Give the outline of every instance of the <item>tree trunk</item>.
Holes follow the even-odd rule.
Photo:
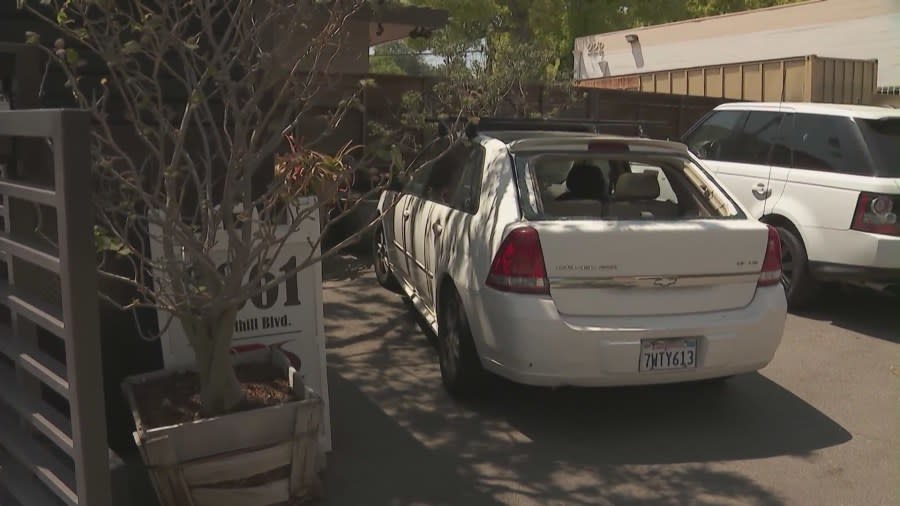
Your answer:
[[[194,350],[197,369],[201,385],[200,399],[201,403],[201,415],[206,416],[215,416],[233,411],[243,399],[243,393],[235,372],[231,352],[231,345],[235,315],[231,313],[208,321],[198,320],[189,325],[184,326],[189,335],[189,339]]]

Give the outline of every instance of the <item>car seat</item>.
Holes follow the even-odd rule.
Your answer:
[[[559,200],[590,200],[607,201],[609,197],[608,187],[606,177],[601,169],[594,165],[584,162],[580,162],[575,164],[569,173],[566,179],[566,185],[567,191],[556,199]]]
[[[608,187],[606,177],[600,167],[584,162],[579,162],[574,164],[566,179],[566,192],[553,200],[544,202],[544,211],[546,215],[565,217],[598,217],[604,215],[604,206],[609,198]]]
[[[660,189],[656,171],[644,173],[625,173],[618,178],[614,200],[609,206],[609,214],[619,219],[675,218],[679,216],[679,209],[676,203],[659,201]]]

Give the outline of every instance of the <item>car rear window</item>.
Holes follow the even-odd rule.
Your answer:
[[[666,220],[682,220],[741,217],[739,209],[708,175],[689,158],[673,155],[650,155],[633,153],[614,155],[585,152],[522,153],[515,156],[521,206],[527,219]]]
[[[884,177],[900,178],[900,118],[875,120],[856,119],[875,164],[875,172],[877,176]]]

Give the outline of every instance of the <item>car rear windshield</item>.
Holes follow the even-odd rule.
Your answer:
[[[633,153],[614,155],[585,152],[541,152],[516,155],[516,167],[521,206],[526,219],[670,220],[710,219],[744,217],[737,206],[704,171],[689,158],[670,154],[641,154]]]
[[[900,118],[878,120],[858,119],[857,122],[872,155],[875,164],[877,176],[884,177],[900,178]]]

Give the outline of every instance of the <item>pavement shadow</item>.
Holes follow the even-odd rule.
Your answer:
[[[322,262],[323,281],[348,281],[357,279],[364,273],[371,269],[372,263],[371,256],[351,254],[343,250],[343,252],[327,259]]]
[[[333,451],[329,455],[325,472],[326,504],[343,505],[392,505],[403,506],[415,504],[442,505],[465,504],[489,506],[500,504],[484,494],[473,483],[458,472],[458,461],[452,453],[429,450],[387,415],[352,383],[331,371],[328,378],[331,401]]]
[[[804,455],[820,449],[842,444],[853,438],[848,431],[812,406],[774,382],[757,373],[736,377],[722,383],[702,383],[637,387],[591,389],[577,388],[547,389],[513,384],[500,379],[493,379],[484,394],[468,403],[473,409],[505,420],[534,442],[551,450],[586,462],[608,464],[661,464],[756,459],[787,455]]]
[[[332,396],[336,443],[330,484],[341,489],[329,504],[356,504],[349,499],[366,496],[365,504],[394,504],[399,499],[411,504],[753,504],[780,505],[782,499],[743,475],[723,469],[718,462],[806,454],[851,440],[849,432],[797,396],[759,374],[741,376],[724,383],[600,389],[550,389],[521,386],[498,379],[490,380],[480,398],[464,402],[452,401],[441,388],[437,359],[428,333],[400,298],[378,288],[369,272],[352,282],[326,288],[326,326],[329,339],[329,368],[336,376]],[[408,473],[396,487],[414,490],[398,499],[392,486],[375,484],[373,494],[343,490],[345,481],[357,479],[363,471],[388,481]],[[456,489],[470,495],[464,500],[456,498]],[[402,462],[400,472],[390,469],[394,461]]]
[[[571,457],[584,452],[591,462],[610,464],[659,464],[753,459],[789,455],[802,455],[850,441],[852,434],[820,411],[786,389],[758,373],[750,373],[723,381],[615,388],[543,388],[517,384],[495,376],[487,379],[480,394],[463,402],[467,407],[487,416],[502,418],[534,442],[548,445]],[[407,307],[407,314],[433,347],[436,338],[412,310]]]
[[[884,294],[870,290],[851,288],[841,289],[833,288],[824,291],[818,299],[807,308],[801,311],[796,311],[797,315],[821,321],[829,322],[834,326],[893,343],[900,343],[900,301],[897,296]]]

